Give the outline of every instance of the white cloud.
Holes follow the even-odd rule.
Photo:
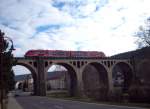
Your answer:
[[[91,50],[103,51],[108,56],[122,52],[124,52],[136,49],[136,44],[133,42],[137,39],[133,37],[134,32],[137,31],[138,27],[143,23],[146,18],[150,16],[150,6],[149,8],[150,0],[89,0],[30,0],[1,0],[0,9],[0,29],[5,32],[7,36],[11,37],[14,41],[15,46],[17,50],[14,52],[15,56],[23,56],[26,51],[30,49],[52,49],[75,50],[88,50],[93,51]],[[41,31],[37,31],[39,27],[45,28]],[[55,28],[51,27],[46,27],[50,25],[55,26]],[[56,4],[56,6],[53,5]]]
[[[25,67],[18,65],[14,66],[13,68],[15,75],[30,74],[31,74],[31,71],[30,71]]]

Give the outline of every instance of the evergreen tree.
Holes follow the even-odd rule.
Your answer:
[[[13,89],[15,83],[13,82],[15,81],[14,78],[14,74],[12,69],[13,63],[13,59],[12,50],[9,49],[9,42],[7,40],[3,40],[3,44],[2,49],[3,53],[2,51],[2,67],[1,65],[2,69],[2,78],[3,84],[2,82],[3,90],[4,88],[7,94],[8,92],[8,91]],[[5,37],[4,34],[5,33],[1,34],[2,39],[3,38]]]

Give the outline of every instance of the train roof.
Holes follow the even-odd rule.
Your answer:
[[[78,52],[100,52],[105,53],[101,51],[80,51],[76,50],[78,51],[74,50],[53,50],[45,49],[47,50],[39,49],[30,49],[32,50],[28,50],[27,52],[32,51],[65,51]]]

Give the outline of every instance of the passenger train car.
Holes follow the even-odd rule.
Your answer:
[[[70,51],[56,50],[30,50],[26,52],[25,57],[38,57],[40,56],[45,57],[49,57],[58,58],[56,57],[65,58],[104,58],[105,56],[106,55],[102,52],[94,51]]]

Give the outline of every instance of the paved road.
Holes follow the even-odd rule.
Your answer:
[[[19,96],[17,97],[16,98],[16,99],[20,105],[21,105],[23,109],[143,109],[145,108],[130,107],[120,106],[108,105],[102,104],[90,103],[82,102],[74,101],[66,100],[54,99],[45,97],[31,96]]]

